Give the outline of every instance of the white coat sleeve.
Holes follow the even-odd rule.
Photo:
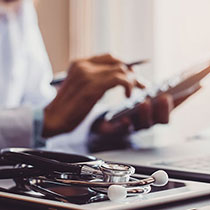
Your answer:
[[[33,113],[32,109],[25,107],[19,107],[21,108],[9,109],[0,109],[0,148],[11,147],[31,147],[33,143]]]
[[[35,107],[43,107],[52,100],[56,93],[55,89],[49,85],[52,78],[52,70],[42,38],[38,26],[36,13],[31,0],[23,0],[17,19],[13,19],[13,17],[5,16],[5,19],[1,19],[0,30],[2,32],[0,38],[1,47],[0,56],[0,75],[1,73],[0,94],[1,98],[0,105],[0,148],[11,147],[17,146],[18,147],[30,147],[34,146],[34,111]]]

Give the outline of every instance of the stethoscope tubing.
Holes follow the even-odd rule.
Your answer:
[[[7,179],[24,178],[29,178],[35,176],[40,176],[45,175],[50,173],[50,171],[37,169],[35,168],[10,168],[8,169],[0,169],[0,179]]]
[[[24,178],[28,178],[36,176],[46,176],[51,173],[58,172],[63,172],[68,173],[74,175],[80,175],[84,172],[85,166],[93,166],[97,164],[102,161],[90,156],[84,156],[61,153],[47,151],[27,149],[23,148],[12,148],[8,149],[2,149],[0,156],[0,160],[1,166],[13,166],[14,167],[5,168],[4,167],[0,169],[0,179],[10,179],[20,177]],[[18,165],[22,167],[13,168]],[[69,163],[64,161],[72,161]],[[62,158],[63,162],[60,161]],[[24,167],[25,163],[27,165]]]
[[[80,174],[82,166],[80,165],[65,163],[63,163],[59,161],[51,159],[49,159],[35,155],[26,153],[16,152],[12,152],[8,151],[3,154],[2,157],[10,161],[14,161],[14,160],[19,163],[31,165],[40,169],[44,169],[45,171],[46,167],[48,170],[54,171],[53,170],[61,172],[68,172],[68,171],[74,174]]]
[[[113,185],[118,185],[126,187],[138,187],[152,184],[156,181],[155,180],[153,177],[149,177],[144,179],[134,181],[122,182],[112,182],[96,181],[92,180],[92,181],[79,180],[75,180],[67,179],[69,180],[61,179],[55,179],[54,181],[68,185],[73,185],[83,187],[106,188],[107,188]],[[44,183],[49,181],[44,178],[38,178],[38,180]]]

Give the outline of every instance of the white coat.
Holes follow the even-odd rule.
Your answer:
[[[55,89],[49,85],[52,78],[52,69],[43,42],[38,26],[36,13],[31,0],[23,0],[21,7],[17,13],[18,14],[10,14],[0,13],[0,148],[19,146],[29,147],[32,145],[33,137],[33,107],[42,107],[51,101],[55,97],[56,93]],[[65,150],[73,152],[86,152],[85,142],[93,117],[89,117],[74,131],[68,135],[62,135],[53,138],[47,143],[47,147],[52,150]]]

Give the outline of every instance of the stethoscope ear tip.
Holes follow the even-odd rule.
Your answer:
[[[156,186],[163,186],[167,184],[168,182],[168,174],[163,170],[159,170],[155,172],[150,176],[153,177],[155,181],[154,181],[153,185]]]
[[[111,201],[119,201],[125,199],[127,196],[127,190],[124,186],[118,185],[111,185],[108,189],[107,193],[108,197]]]

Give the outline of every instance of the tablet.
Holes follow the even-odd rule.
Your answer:
[[[128,117],[133,123],[135,130],[138,130],[138,121],[136,118],[137,113],[139,112],[139,108],[142,103],[145,102],[146,98],[150,98],[152,103],[152,104],[156,104],[156,98],[163,94],[169,94],[173,100],[174,108],[175,108],[201,88],[200,82],[210,73],[210,66],[200,70],[200,69],[186,71],[180,74],[174,76],[163,82],[158,86],[151,87],[151,88],[141,92],[141,95],[135,97],[135,99],[128,103],[122,105],[118,108],[108,111],[105,116],[105,120],[112,122],[117,121],[124,117]]]

